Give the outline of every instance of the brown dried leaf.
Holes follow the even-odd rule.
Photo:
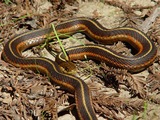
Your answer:
[[[157,89],[160,93],[160,72],[158,72],[154,74],[150,74],[147,79],[147,85],[150,91],[151,92],[155,92]]]
[[[142,98],[145,98],[147,93],[146,92],[145,88],[146,82],[145,81],[141,79],[141,75],[140,77],[132,77],[131,79],[127,79],[128,85],[130,86],[128,86],[130,89],[132,96],[138,96]]]
[[[138,111],[142,111],[143,109],[143,104],[144,104],[143,100],[135,99],[128,99],[119,97],[111,96],[113,95],[108,95],[101,93],[96,93],[98,94],[97,97],[92,98],[94,99],[94,106],[97,112],[101,114],[100,115],[104,116],[103,117],[112,119],[119,120],[123,119],[124,116],[128,114],[136,114],[134,113],[138,114],[137,110]],[[122,116],[123,114],[123,118]]]

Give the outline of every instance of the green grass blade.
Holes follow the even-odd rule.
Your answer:
[[[59,38],[59,37],[55,28],[54,24],[52,24],[52,28],[54,32],[60,46],[62,50],[62,51],[64,54],[67,61],[69,60],[66,52],[60,39]]]

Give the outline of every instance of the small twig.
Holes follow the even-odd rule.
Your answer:
[[[142,24],[139,28],[140,29],[145,33],[149,32],[148,31],[151,27],[156,18],[160,15],[160,7],[157,7],[153,12]]]

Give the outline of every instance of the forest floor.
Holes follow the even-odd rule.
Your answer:
[[[94,107],[98,120],[160,120],[160,42],[160,0],[24,0],[1,0],[0,5],[0,53],[1,55],[5,43],[15,35],[25,32],[39,29],[49,27],[53,24],[57,25],[58,24],[69,19],[77,17],[86,17],[96,19],[101,24],[108,29],[111,29],[121,27],[132,27],[142,31],[153,41],[157,48],[157,57],[154,63],[144,70],[138,73],[134,74],[124,70],[111,67],[102,62],[98,62],[93,60],[77,60],[73,62],[76,67],[75,70],[69,73],[84,80],[90,89]],[[78,120],[74,95],[63,89],[58,85],[52,85],[47,76],[35,73],[31,71],[15,67],[0,59],[0,120],[74,120]],[[23,57],[37,57],[42,56],[50,59],[55,60],[55,54],[61,51],[60,47],[57,41],[54,38],[53,41],[34,47],[23,52]],[[79,33],[62,40],[65,49],[71,47],[79,45],[91,43],[92,44],[96,44],[83,34]],[[112,45],[105,45],[105,46],[117,52],[127,56],[132,55],[131,50],[124,42],[117,42]]]

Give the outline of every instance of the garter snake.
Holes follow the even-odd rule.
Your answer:
[[[154,62],[156,55],[157,51],[155,46],[153,42],[143,33],[136,29],[127,27],[118,28],[109,30],[105,28],[100,24],[96,21],[91,19],[81,17],[83,18],[77,18],[66,21],[59,24],[55,27],[58,33],[63,33],[71,35],[75,33],[80,31],[85,34],[97,43],[110,44],[119,40],[122,41],[127,42],[135,48],[138,52],[133,57],[129,57],[121,55],[111,50],[101,46],[97,45],[90,45],[73,47],[68,49],[67,52],[70,60],[79,59],[84,59],[85,54],[89,58],[101,60],[105,62],[113,65],[113,66],[126,69],[130,71],[138,71],[144,69]],[[66,74],[62,73],[57,62],[60,63],[65,61],[63,53],[60,53],[56,58],[56,62],[46,58],[40,57],[36,58],[32,57],[27,58],[23,57],[21,53],[25,50],[29,48],[40,44],[45,42],[45,38],[49,35],[55,35],[52,28],[45,28],[43,29],[35,30],[18,35],[9,40],[5,45],[2,54],[2,58],[9,63],[17,67],[20,67],[26,69],[30,69],[34,71],[39,71],[43,74],[45,74],[50,77],[50,80],[52,84],[56,83],[69,91],[75,95],[76,106],[80,120],[97,120],[92,104],[91,96],[89,89],[85,83],[80,79],[71,75]]]

